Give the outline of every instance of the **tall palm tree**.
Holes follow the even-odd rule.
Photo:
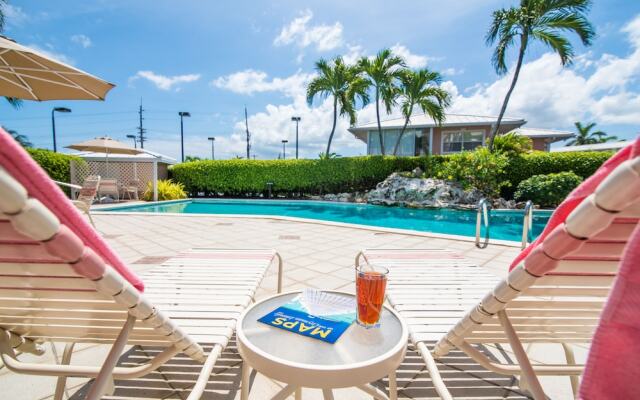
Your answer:
[[[339,56],[328,62],[322,58],[316,62],[315,68],[318,74],[307,86],[307,102],[311,106],[315,97],[319,94],[322,98],[333,97],[333,123],[325,154],[329,157],[331,145],[335,132],[338,115],[341,116],[348,116],[352,126],[356,121],[356,100],[359,99],[363,105],[368,104],[369,98],[367,93],[368,83],[359,73],[359,71],[353,66],[345,64],[344,60]]]
[[[584,125],[580,122],[575,122],[576,133],[574,138],[568,142],[566,146],[571,146],[591,144],[602,143],[614,140],[618,140],[617,136],[610,136],[601,130],[593,131],[592,130],[596,125],[596,123],[591,123]]]
[[[363,56],[358,62],[359,69],[364,73],[368,80],[370,85],[374,86],[375,96],[376,114],[381,153],[382,155],[386,154],[384,145],[380,119],[380,99],[384,104],[387,114],[391,113],[394,104],[397,97],[397,92],[395,83],[406,64],[401,57],[393,55],[390,49],[383,49],[372,59]]]
[[[20,134],[17,131],[8,129],[4,127],[2,127],[6,132],[10,134],[13,138],[15,140],[23,147],[33,147],[33,143],[29,141],[28,137],[26,135]]]
[[[439,73],[425,68],[417,71],[405,70],[400,74],[400,85],[398,89],[398,93],[401,103],[401,111],[406,120],[394,146],[393,155],[397,155],[398,149],[416,104],[426,114],[430,116],[439,126],[445,120],[445,108],[449,106],[451,99],[450,94],[439,86],[442,79]]]
[[[4,31],[6,17],[5,19],[5,12],[4,12],[7,1],[5,0],[0,0],[0,32]],[[20,108],[22,105],[22,100],[16,98],[10,97],[5,97],[9,104],[15,108]]]
[[[590,45],[595,35],[595,30],[586,15],[591,5],[591,0],[520,0],[520,6],[497,10],[493,14],[493,20],[486,37],[487,45],[492,45],[497,42],[492,59],[492,63],[498,75],[505,75],[508,70],[506,62],[506,55],[508,50],[519,41],[519,49],[517,62],[511,84],[504,99],[497,121],[490,135],[489,149],[492,150],[495,136],[498,131],[512,93],[515,87],[523,62],[524,57],[530,43],[537,41],[548,47],[559,56],[563,66],[570,64],[574,55],[573,46],[563,33],[568,32],[577,34],[582,43],[586,46]]]

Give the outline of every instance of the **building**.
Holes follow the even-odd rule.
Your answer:
[[[425,114],[418,114],[411,117],[399,146],[398,155],[408,156],[432,154],[445,154],[474,149],[485,144],[498,117],[455,114],[447,114],[444,123],[440,126]],[[527,120],[506,117],[502,120],[500,129],[498,133],[502,134],[513,131],[531,138],[534,150],[549,151],[551,143],[569,138],[573,136],[572,132],[530,128],[522,128]],[[380,154],[380,144],[377,126],[377,121],[349,128],[350,132],[367,144],[367,154]],[[392,154],[398,137],[405,121],[404,117],[380,121],[383,132],[383,141],[386,154]]]
[[[568,146],[555,148],[550,151],[554,152],[563,152],[602,151],[617,151],[625,147],[630,144],[630,142],[624,141],[618,141],[616,142],[610,142],[591,144],[584,145]]]

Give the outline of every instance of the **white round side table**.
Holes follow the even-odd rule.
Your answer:
[[[395,372],[405,357],[408,337],[407,325],[394,310],[385,306],[382,312],[379,328],[365,329],[354,322],[333,345],[328,343],[290,332],[258,322],[258,319],[286,303],[301,292],[295,291],[276,295],[263,300],[246,309],[239,319],[237,327],[237,345],[243,360],[241,391],[241,400],[247,400],[249,393],[249,377],[252,368],[268,377],[286,384],[284,388],[274,396],[271,400],[282,400],[294,393],[297,400],[301,398],[301,387],[323,389],[324,399],[333,400],[332,388],[357,387],[379,400],[397,400],[397,388]],[[385,377],[389,376],[389,396],[369,384]],[[340,295],[353,297],[352,294],[330,291]]]

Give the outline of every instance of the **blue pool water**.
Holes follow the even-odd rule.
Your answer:
[[[475,237],[476,211],[450,209],[416,209],[396,207],[388,207],[365,204],[323,202],[317,201],[246,200],[196,200],[189,200],[109,208],[104,211],[200,214],[228,214],[263,215],[285,216],[382,227],[467,236]],[[495,239],[521,241],[523,215],[522,211],[493,211],[491,213],[491,238]],[[533,239],[539,235],[549,219],[550,211],[535,211],[532,232]]]

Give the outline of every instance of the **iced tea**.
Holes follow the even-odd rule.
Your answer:
[[[372,265],[362,265],[357,268],[356,273],[357,311],[357,322],[361,325],[367,327],[372,327],[379,326],[379,320],[384,301],[388,270],[386,268]]]

